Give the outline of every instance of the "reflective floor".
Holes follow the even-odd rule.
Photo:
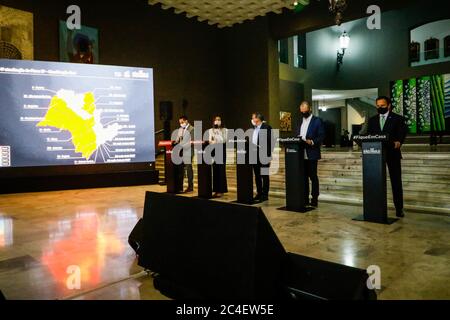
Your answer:
[[[165,191],[163,186],[142,186],[138,187],[95,189],[7,195],[0,195],[0,288],[8,299],[168,299],[154,289],[151,278],[137,265],[134,253],[127,243],[128,234],[142,215],[145,191]],[[382,288],[378,293],[380,299],[450,299],[450,217],[409,213],[404,220],[389,226],[357,222],[350,220],[361,212],[359,207],[328,204],[321,204],[319,209],[307,214],[292,213],[276,210],[283,205],[283,200],[271,199],[263,208],[276,233],[288,251],[317,258],[366,269],[369,265],[378,265],[381,269]],[[234,195],[230,194],[220,201],[233,201]]]
[[[8,299],[47,299],[84,298],[83,292],[87,298],[122,299],[165,299],[153,289],[142,283],[147,277],[143,275],[137,279],[125,280],[142,271],[136,264],[134,251],[130,248],[127,242],[128,235],[142,214],[145,188],[118,188],[7,195],[0,196],[0,288]],[[104,292],[107,287],[114,288],[114,294],[102,293],[91,292],[100,287]],[[78,284],[75,277],[78,272],[81,280]]]

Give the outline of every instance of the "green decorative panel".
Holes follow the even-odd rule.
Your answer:
[[[431,77],[422,77],[417,80],[417,113],[418,117],[417,119],[418,127],[418,131],[423,133],[427,133],[431,131]]]
[[[445,76],[444,74],[444,86],[445,104],[445,117],[446,119],[450,118],[450,74],[446,74]]]
[[[403,80],[399,80],[397,81],[391,82],[391,87],[392,107],[394,112],[398,114],[403,115]]]
[[[431,114],[432,118],[432,129],[438,132],[445,131],[446,127],[445,120],[445,108],[444,77],[443,75],[431,76],[432,83],[431,81],[431,98],[432,110]]]
[[[409,133],[413,134],[417,133],[417,80],[415,78],[404,81],[403,90],[403,114],[405,118]]]

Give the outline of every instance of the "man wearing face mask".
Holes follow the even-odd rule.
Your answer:
[[[268,173],[270,166],[270,159],[272,155],[272,149],[274,145],[272,138],[272,128],[268,124],[264,122],[264,118],[262,114],[258,112],[254,112],[251,121],[253,128],[253,130],[250,142],[251,149],[257,154],[257,159],[256,164],[253,164],[253,169],[255,177],[255,182],[257,189],[257,194],[253,201],[257,202],[264,202],[268,200],[270,184],[270,181]],[[262,161],[261,155],[264,155],[267,161]]]
[[[194,148],[191,143],[194,138],[194,129],[189,123],[187,116],[182,115],[179,120],[180,127],[178,131],[178,138],[176,142],[182,146],[183,146],[183,152],[190,152],[190,163],[184,163],[183,174],[182,180],[187,174],[188,182],[188,188],[183,192],[188,193],[193,192],[194,185],[193,182],[193,168],[192,164],[194,155]]]
[[[321,146],[325,138],[325,132],[322,120],[319,118],[312,115],[312,109],[310,103],[305,101],[300,104],[300,120],[297,126],[297,136],[302,138],[306,145],[304,157],[305,173],[306,176],[305,181],[305,205],[311,204],[314,208],[318,206],[319,188],[319,180],[317,172],[318,162],[321,158]],[[309,180],[311,180],[312,189],[311,193],[312,198],[309,202]]]
[[[389,141],[386,150],[386,160],[389,172],[397,218],[398,217],[404,217],[403,208],[403,193],[401,171],[401,161],[402,157],[401,152],[401,147],[405,140],[407,133],[407,127],[404,118],[401,116],[392,112],[391,98],[385,96],[381,96],[376,100],[378,115],[375,116],[369,119],[367,131],[368,135],[389,134]]]

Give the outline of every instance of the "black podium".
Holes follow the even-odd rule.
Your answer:
[[[204,150],[210,144],[206,141],[196,141],[192,143],[196,146],[194,148],[197,158],[197,167],[198,197],[204,199],[212,199],[212,165],[206,163],[203,159],[200,164],[199,158],[203,158]]]
[[[279,208],[279,210],[298,212],[304,213],[313,210],[312,206],[308,208],[305,202],[308,196],[305,193],[305,185],[308,181],[305,174],[304,157],[305,143],[300,137],[293,137],[289,138],[281,138],[277,140],[285,147],[285,177],[286,207]]]
[[[353,219],[359,221],[363,221],[384,224],[391,224],[399,219],[388,218],[387,201],[386,170],[386,152],[385,148],[388,141],[388,135],[368,135],[364,136],[355,136],[353,141],[360,143],[362,147],[363,184],[363,215]]]
[[[165,151],[165,159],[164,163],[165,173],[165,178],[167,189],[167,193],[177,194],[183,192],[183,172],[184,168],[183,164],[177,165],[172,162],[172,153],[174,142],[169,140],[165,141],[160,141],[158,145],[160,147],[164,147]]]
[[[253,195],[253,168],[250,162],[250,148],[249,139],[241,140],[233,140],[235,145],[236,155],[236,167],[237,189],[237,199],[236,203],[245,204],[254,204]],[[240,163],[239,159],[244,161]]]

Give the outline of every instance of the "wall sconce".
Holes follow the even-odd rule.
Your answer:
[[[340,47],[337,53],[337,67],[339,71],[341,65],[343,64],[343,60],[345,53],[346,49],[348,49],[350,41],[350,38],[348,34],[344,31],[345,32],[341,35],[339,39],[340,43]]]

